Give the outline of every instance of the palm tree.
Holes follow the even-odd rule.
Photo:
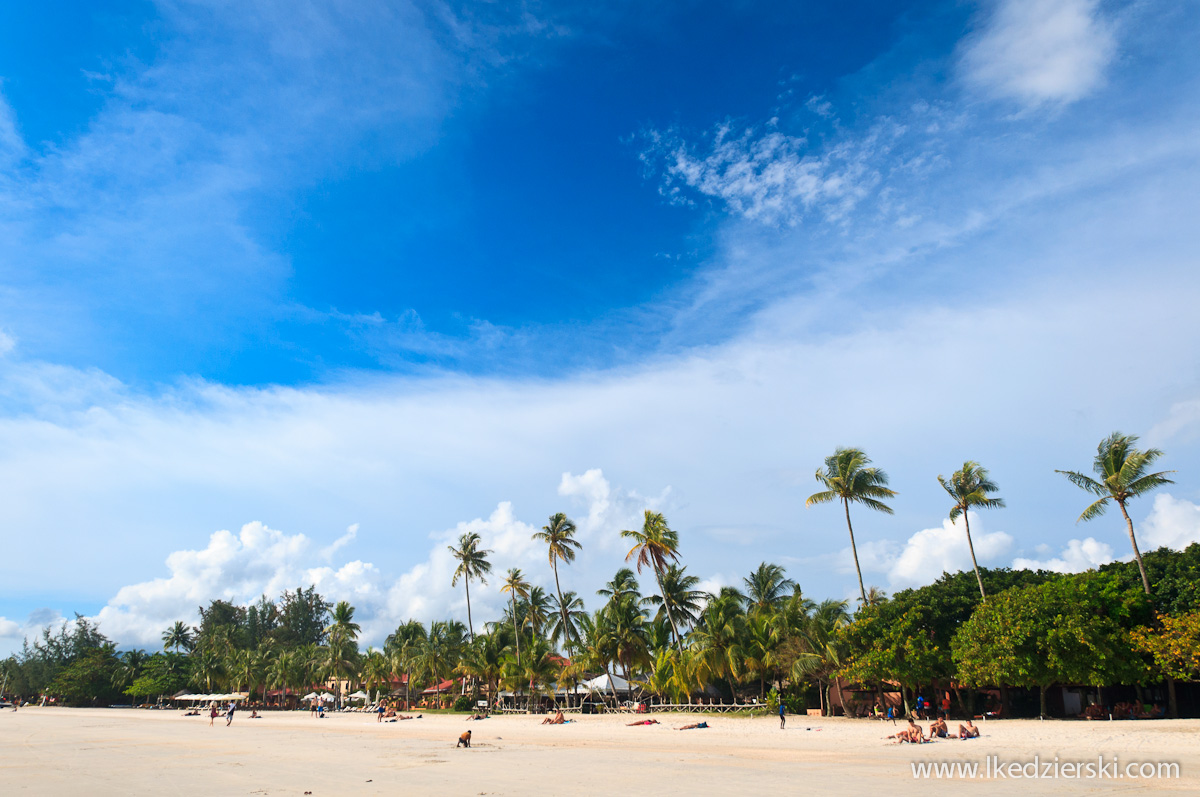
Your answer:
[[[505,579],[501,587],[501,592],[509,592],[511,600],[513,623],[516,640],[516,654],[518,665],[520,661],[520,628],[518,624],[518,620],[516,600],[518,596],[523,598],[528,596],[530,585],[525,581],[519,568],[513,568],[508,571]]]
[[[680,624],[688,628],[693,627],[708,594],[696,588],[700,582],[700,578],[686,574],[686,568],[671,563],[662,575],[663,596],[651,595],[643,599],[646,604],[659,607],[654,619],[668,619],[664,604],[669,603],[671,612]]]
[[[338,633],[331,633],[322,651],[319,663],[322,676],[335,682],[336,705],[341,708],[342,682],[348,681],[358,673],[359,657],[357,646],[349,635]]]
[[[382,685],[388,685],[391,672],[391,664],[387,656],[381,651],[369,647],[363,660],[362,674],[365,686],[369,689],[376,689]]]
[[[385,650],[390,656],[393,672],[398,678],[403,674],[405,685],[405,709],[411,708],[411,693],[412,673],[416,665],[417,654],[423,641],[427,636],[425,628],[419,621],[410,620],[399,626],[393,634],[389,635],[385,641]]]
[[[648,565],[652,567],[664,599],[664,606],[676,641],[677,649],[682,653],[682,648],[678,633],[678,626],[674,619],[671,604],[666,599],[662,576],[669,560],[678,561],[678,533],[670,529],[664,516],[660,513],[645,510],[643,527],[639,530],[621,530],[621,537],[633,540],[634,544],[626,556],[626,561],[637,556],[637,569],[640,574],[643,566]]]
[[[491,571],[491,566],[486,557],[492,551],[479,548],[482,539],[478,533],[471,532],[460,535],[458,547],[448,545],[448,549],[459,563],[452,578],[452,586],[456,586],[460,577],[465,581],[468,618],[468,626],[471,638],[474,638],[470,604],[469,583],[472,578],[477,579],[483,584],[487,584],[485,576]]]
[[[801,651],[794,661],[791,674],[794,680],[799,681],[811,676],[817,679],[823,713],[833,717],[833,710],[828,692],[831,687],[837,686],[844,715],[845,707],[838,672],[845,665],[846,652],[840,631],[850,620],[845,601],[825,600],[814,609],[800,635]]]
[[[190,650],[192,646],[194,637],[190,627],[181,621],[176,621],[162,636],[165,649],[175,648],[177,650]]]
[[[863,582],[849,511],[849,503],[861,503],[869,508],[893,515],[893,510],[880,500],[896,496],[895,492],[887,488],[888,478],[885,472],[877,468],[866,467],[871,461],[861,450],[852,448],[838,448],[832,456],[826,458],[824,470],[817,469],[815,477],[827,490],[811,495],[806,502],[807,506],[840,500],[844,506],[853,556],[863,601],[866,602],[866,592]]]
[[[522,616],[523,621],[529,625],[533,637],[540,637],[552,610],[552,598],[546,595],[545,591],[539,586],[531,586],[527,597],[521,607],[523,609]]]
[[[1133,525],[1126,508],[1127,501],[1163,485],[1175,483],[1165,475],[1174,471],[1147,473],[1148,468],[1164,453],[1158,449],[1137,450],[1134,446],[1139,437],[1115,432],[1099,443],[1093,465],[1094,472],[1101,477],[1101,482],[1074,471],[1059,471],[1077,486],[1099,498],[1084,510],[1077,522],[1090,520],[1104,514],[1111,499],[1119,506],[1125,520],[1132,548],[1138,563],[1145,594],[1151,594],[1151,588],[1136,538]]]
[[[612,580],[603,587],[597,591],[597,595],[606,598],[610,601],[622,599],[625,595],[631,595],[640,598],[639,586],[633,571],[628,568],[620,568]]]
[[[565,614],[566,610],[557,570],[557,562],[560,560],[568,564],[574,561],[577,550],[581,550],[581,545],[574,537],[577,525],[563,513],[559,512],[550,517],[547,525],[533,534],[532,539],[546,543],[548,547],[549,561],[553,569],[559,609],[564,613],[562,617],[562,628],[569,630],[570,625]],[[573,642],[569,634],[563,639],[569,656]]]
[[[743,580],[747,590],[748,610],[757,613],[769,612],[774,609],[788,597],[788,593],[796,588],[796,583],[787,577],[782,566],[762,562],[750,575]]]
[[[549,632],[549,639],[556,644],[561,640],[573,640],[578,638],[577,628],[580,618],[586,615],[585,608],[582,600],[572,590],[562,594],[562,600],[554,606],[554,617]],[[573,655],[569,649],[568,654]]]
[[[735,689],[734,680],[739,677],[746,666],[748,658],[742,644],[745,637],[745,615],[742,608],[744,599],[736,590],[722,590],[722,594],[713,597],[705,607],[692,634],[692,645],[700,657],[700,672],[712,678],[725,680],[731,692]]]
[[[431,623],[428,636],[420,645],[416,654],[415,663],[422,673],[433,679],[436,685],[436,699],[440,705],[441,684],[458,665],[462,647],[461,626],[450,622],[436,621]]]
[[[332,622],[325,630],[326,634],[332,635],[337,634],[351,641],[356,640],[360,631],[360,625],[353,621],[355,608],[346,601],[341,601],[336,604],[332,614]]]
[[[464,675],[483,681],[488,696],[489,704],[495,701],[498,690],[498,684],[503,674],[506,654],[509,649],[509,633],[507,628],[501,627],[482,634],[464,649],[463,657],[458,666],[458,671]]]
[[[969,509],[974,508],[1001,508],[1005,506],[1003,499],[989,497],[989,493],[994,493],[998,488],[996,484],[990,480],[988,471],[977,463],[972,461],[966,461],[961,469],[953,473],[949,480],[940,475],[937,477],[940,484],[955,502],[949,513],[949,518],[952,524],[961,514],[963,518],[969,549],[982,600],[987,600],[975,553],[969,526]]]

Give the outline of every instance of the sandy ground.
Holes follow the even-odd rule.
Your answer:
[[[943,740],[920,746],[888,744],[883,738],[893,727],[876,721],[791,717],[782,732],[777,719],[659,714],[660,726],[626,727],[625,723],[642,717],[583,716],[564,726],[542,726],[540,716],[503,716],[472,722],[461,716],[427,716],[420,720],[380,724],[369,714],[338,714],[319,721],[304,713],[271,713],[255,721],[240,711],[231,726],[175,711],[37,708],[0,712],[0,792],[7,794],[186,794],[311,795],[429,793],[456,795],[785,794],[1033,793],[1128,793],[1152,790],[1200,794],[1200,720],[1108,722],[1006,720],[981,723],[983,738],[969,741]],[[1120,768],[1131,762],[1178,762],[1178,779],[914,779],[913,761],[984,762],[986,756],[998,756],[1005,764],[1030,762],[1036,754],[1044,762],[1118,758]],[[471,750],[454,748],[458,735],[469,727],[475,733]],[[674,727],[706,718],[710,729],[676,731]]]

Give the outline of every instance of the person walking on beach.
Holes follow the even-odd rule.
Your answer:
[[[780,728],[784,730],[786,722],[786,706],[781,698],[778,705],[778,711],[780,722]]]
[[[233,719],[236,708],[236,704],[233,700],[229,704],[227,714],[227,727],[231,724]]]
[[[214,726],[215,719],[218,714],[217,708],[215,702],[210,705],[210,727]]]

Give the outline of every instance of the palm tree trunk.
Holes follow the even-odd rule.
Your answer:
[[[571,639],[567,619],[567,611],[563,601],[562,593],[557,570],[556,560],[551,560],[556,586],[556,592],[559,600],[560,612],[562,619],[562,628],[565,645],[567,650],[568,656],[573,656]]]
[[[984,588],[976,558],[969,526],[969,519],[966,511],[964,509],[963,516],[968,544],[973,564],[974,571],[976,576],[981,595],[981,600],[986,601],[986,596]]]
[[[839,699],[843,712],[844,718],[849,716],[847,712],[844,700],[844,693],[840,685],[840,676],[835,676],[835,685],[838,690]]]
[[[1118,500],[1117,502],[1125,519],[1129,536],[1136,560],[1137,560],[1145,594],[1151,596],[1151,589],[1145,567],[1143,561],[1136,539],[1132,522],[1127,512],[1123,501]]]
[[[512,611],[514,630],[514,634],[516,645],[516,652],[518,669],[520,666],[520,631],[518,627],[517,613],[515,599],[515,592],[512,592]]]
[[[858,579],[864,608],[867,604],[867,599],[856,548],[855,540],[848,507],[848,499],[843,498],[846,519],[852,548],[852,552]]]
[[[464,582],[466,589],[466,595],[468,615],[468,624],[471,641],[474,641],[473,626],[471,612],[469,590],[469,577],[464,578]]]

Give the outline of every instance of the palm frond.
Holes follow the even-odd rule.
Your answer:
[[[866,497],[860,497],[852,500],[876,511],[879,511],[890,515],[894,514],[893,508],[875,499]]]
[[[1087,507],[1080,516],[1077,522],[1082,522],[1089,521],[1104,514],[1111,496],[1106,496],[1099,499]]]
[[[806,506],[828,503],[836,501],[840,496],[834,491],[825,491],[811,495],[806,501]]]
[[[1099,482],[1079,472],[1059,470],[1055,471],[1064,475],[1070,481],[1078,487],[1086,491],[1095,495],[1102,496],[1109,494],[1107,488]]]

